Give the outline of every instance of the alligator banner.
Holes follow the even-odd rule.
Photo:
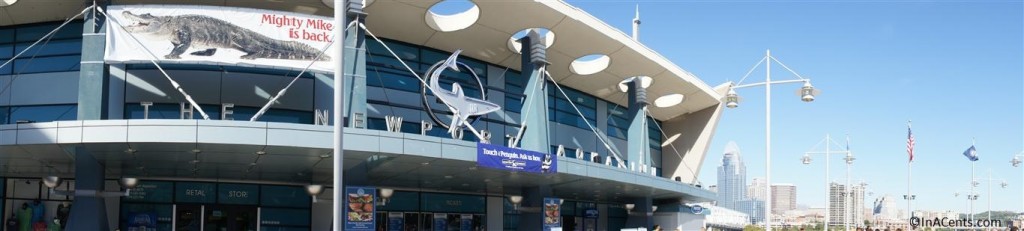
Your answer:
[[[309,66],[309,71],[329,72],[333,70],[330,62],[333,58],[329,51],[323,52],[333,39],[332,31],[335,27],[331,18],[296,13],[242,8],[202,6],[164,5],[115,5],[108,7],[107,13],[114,22],[107,22],[105,61],[109,63],[148,63],[154,59],[161,63],[229,65],[301,70]]]

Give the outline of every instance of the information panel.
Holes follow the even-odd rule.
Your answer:
[[[403,231],[404,223],[404,213],[398,212],[391,212],[389,213],[388,214],[388,231]]]
[[[448,226],[447,214],[445,213],[435,213],[434,216],[433,222],[434,230],[447,230]]]
[[[155,181],[142,181],[131,189],[128,196],[122,199],[127,202],[148,202],[167,203],[171,203],[173,198],[172,194],[173,186],[173,182]]]

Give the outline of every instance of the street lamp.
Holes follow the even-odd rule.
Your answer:
[[[1021,153],[1016,154],[1010,162],[1013,167],[1020,167],[1022,171],[1022,194],[1021,192],[1022,200],[1022,214],[1024,214],[1024,167],[1021,167],[1022,166],[1024,162],[1024,152],[1019,152]]]
[[[765,163],[765,182],[766,197],[765,204],[765,220],[771,222],[771,124],[771,85],[775,84],[794,83],[803,83],[803,87],[798,92],[803,102],[810,102],[814,100],[814,96],[821,93],[810,84],[810,79],[803,78],[799,75],[770,55],[770,50],[766,50],[766,55],[735,85],[730,83],[730,87],[725,98],[727,108],[738,108],[739,98],[734,89],[765,85],[765,94],[766,110],[765,114],[766,122],[766,149],[765,154],[766,158]],[[772,59],[794,75],[799,79],[792,80],[771,81],[771,65]],[[765,82],[741,85],[744,79],[763,62],[766,62],[766,77]],[[766,231],[772,231],[771,225],[766,225]]]
[[[903,195],[904,200],[908,200],[908,203],[916,199],[916,195],[910,194],[911,195],[904,194],[906,195]],[[908,219],[914,218],[913,217],[913,211],[907,211]]]
[[[972,179],[972,183],[973,183],[972,187],[976,187],[979,180],[987,182],[988,188],[988,210],[987,215],[989,220],[991,220],[991,205],[992,195],[991,197],[992,189],[992,181],[1002,181],[1001,186],[1003,188],[1005,188],[1009,185],[1002,179],[993,179],[992,176],[991,169],[989,169],[989,173],[988,178],[976,178]],[[973,215],[973,201],[972,204],[972,208],[971,212]],[[976,196],[975,199],[976,201]]]
[[[849,230],[849,217],[850,213],[848,209],[850,202],[849,198],[851,197],[850,192],[850,168],[853,162],[854,158],[849,150],[841,151],[831,151],[831,145],[836,144],[831,138],[830,134],[826,134],[826,137],[811,149],[814,150],[821,142],[825,142],[825,152],[805,152],[805,155],[801,159],[803,164],[807,165],[811,163],[812,158],[809,156],[812,154],[821,154],[825,155],[826,168],[825,169],[826,195],[829,195],[831,190],[830,177],[830,154],[844,154],[847,167],[846,186],[844,186],[845,191],[841,193],[844,199],[843,214],[844,221],[843,221],[845,230]],[[830,198],[826,196],[825,200],[825,226],[824,230],[827,231],[830,220]]]
[[[967,212],[971,202],[978,199],[979,195],[975,193],[970,190],[959,190],[954,192],[954,197],[958,197],[961,195],[965,195],[967,200],[965,200],[965,206],[964,208]],[[972,215],[968,212],[969,213],[965,213],[965,218],[968,218]]]

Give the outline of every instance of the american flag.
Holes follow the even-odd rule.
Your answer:
[[[914,157],[914,148],[915,142],[909,122],[908,124],[908,130],[907,147],[907,151],[909,155],[909,162],[912,162]]]

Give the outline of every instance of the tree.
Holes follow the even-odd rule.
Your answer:
[[[758,226],[752,225],[748,225],[743,228],[743,231],[763,231],[764,229]]]

